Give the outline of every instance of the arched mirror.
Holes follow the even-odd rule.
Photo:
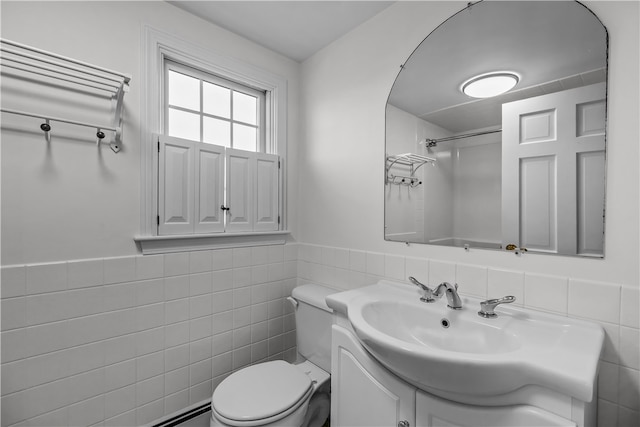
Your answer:
[[[606,113],[608,36],[605,27],[589,9],[576,1],[495,1],[485,0],[468,6],[435,29],[417,48],[402,67],[392,88],[386,109],[385,190],[385,240],[451,246],[599,257],[604,257],[604,238]]]

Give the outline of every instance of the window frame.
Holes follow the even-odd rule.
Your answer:
[[[145,254],[261,245],[284,244],[288,235],[286,210],[287,198],[287,80],[283,77],[231,57],[222,55],[146,25],[142,33],[143,62],[141,66],[145,82],[141,85],[140,170],[141,183],[140,234],[133,238]],[[163,88],[164,80],[164,64],[166,60],[177,62],[265,92],[265,115],[264,128],[265,152],[279,155],[281,160],[280,199],[279,203],[280,223],[279,230],[271,232],[250,232],[159,236],[157,224],[158,208],[158,154],[153,135],[162,133],[165,100]]]

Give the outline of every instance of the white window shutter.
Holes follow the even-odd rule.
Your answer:
[[[210,144],[200,143],[196,143],[195,160],[195,233],[224,232],[224,211],[222,207],[224,203],[224,147]]]
[[[162,235],[194,233],[194,159],[195,143],[191,141],[163,136],[159,136],[159,187],[158,232]]]
[[[254,231],[270,231],[278,229],[279,197],[278,191],[279,187],[279,157],[275,155],[256,153],[255,178],[255,216]]]
[[[226,175],[227,211],[227,224],[226,231],[230,232],[253,231],[254,189],[253,180],[255,159],[256,153],[246,151],[226,148]]]

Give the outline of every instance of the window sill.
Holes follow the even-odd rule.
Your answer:
[[[134,237],[134,241],[138,244],[142,251],[143,255],[216,249],[270,245],[285,244],[290,231],[283,231],[261,232],[205,234],[179,235],[155,236],[138,236]]]

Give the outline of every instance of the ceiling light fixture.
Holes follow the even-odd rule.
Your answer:
[[[519,75],[513,72],[503,71],[482,74],[471,78],[464,82],[461,86],[461,91],[468,96],[475,98],[487,98],[496,96],[507,92],[517,85],[520,79]]]

